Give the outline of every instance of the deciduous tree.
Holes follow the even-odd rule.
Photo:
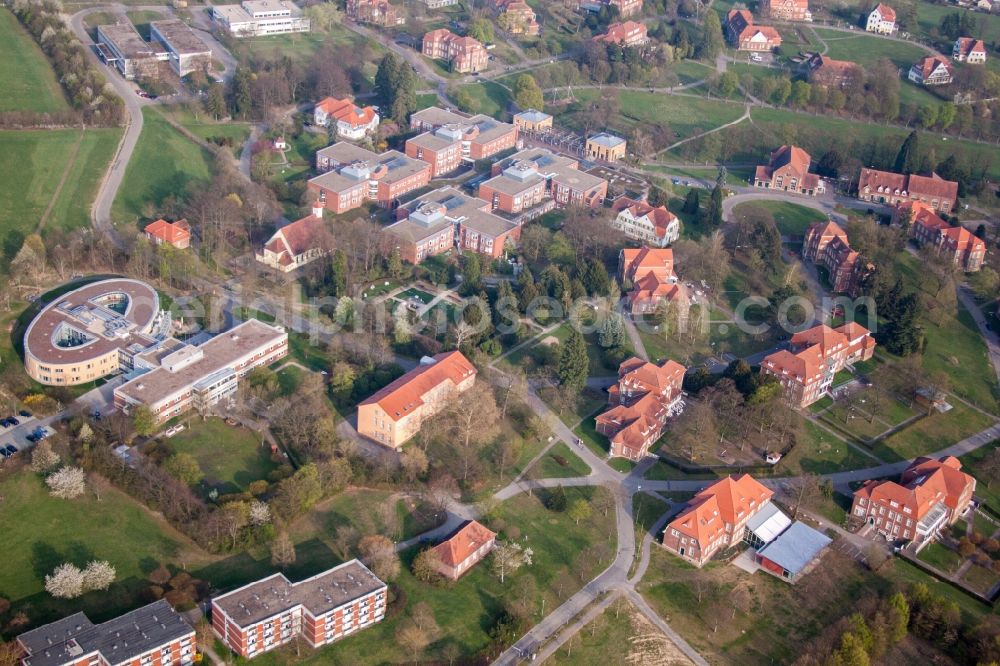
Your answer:
[[[73,499],[79,497],[84,494],[86,487],[86,478],[85,473],[81,468],[75,467],[64,467],[46,477],[45,481],[50,490],[50,494],[55,497],[65,499]]]

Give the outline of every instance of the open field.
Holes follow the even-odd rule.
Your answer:
[[[912,458],[942,449],[984,429],[995,423],[996,419],[991,418],[960,403],[956,403],[951,411],[943,414],[935,413],[918,421],[881,441],[873,447],[873,452],[887,462]]]
[[[510,93],[501,85],[492,81],[483,81],[464,85],[458,87],[459,91],[467,94],[475,105],[467,110],[471,112],[484,114],[502,120],[507,114],[507,107],[510,101]]]
[[[174,453],[188,453],[196,458],[205,476],[201,483],[204,487],[217,489],[220,494],[238,492],[245,489],[253,480],[266,479],[268,474],[278,466],[270,460],[269,448],[261,446],[261,436],[245,428],[228,426],[221,418],[211,418],[204,421],[191,419],[183,431],[166,441]]]
[[[973,475],[977,480],[976,495],[982,498],[994,511],[1000,511],[1000,480],[990,475],[984,462],[989,455],[1000,445],[1000,440],[995,440],[988,445],[960,457],[964,470]]]
[[[614,535],[613,514],[606,517],[596,511],[592,518],[577,525],[566,513],[554,513],[544,508],[538,498],[521,495],[500,505],[492,518],[484,519],[487,526],[501,533],[501,538],[514,538],[529,545],[534,552],[533,564],[509,576],[503,584],[490,571],[489,562],[479,564],[453,585],[437,586],[418,582],[407,568],[417,551],[411,550],[403,554],[404,568],[395,582],[400,591],[396,602],[404,607],[390,605],[385,621],[322,650],[305,652],[302,664],[324,664],[403,663],[419,657],[404,649],[394,637],[402,622],[417,602],[429,605],[439,628],[426,652],[427,657],[441,661],[446,644],[455,644],[463,656],[470,658],[489,643],[489,630],[501,615],[503,599],[520,589],[526,579],[532,579],[539,592],[529,595],[529,603],[539,611],[543,595],[546,609],[553,608],[606,566],[613,551],[613,542],[608,544],[608,535]],[[269,666],[287,663],[284,650],[254,658],[253,663]],[[566,488],[569,502],[590,495],[592,489]],[[595,545],[603,546],[603,556],[596,556]],[[294,655],[294,646],[288,649]]]
[[[247,122],[232,121],[216,122],[204,114],[196,115],[184,106],[171,110],[171,117],[178,123],[197,136],[208,141],[215,142],[219,139],[223,138],[231,140],[234,144],[232,149],[237,155],[251,131],[251,124]]]
[[[918,557],[918,559],[936,568],[945,573],[953,573],[961,563],[962,559],[958,553],[950,549],[939,543],[931,543],[923,548]]]
[[[779,473],[784,474],[812,473],[823,474],[862,468],[878,464],[878,462],[855,449],[811,421],[803,419],[803,430],[804,436],[786,457],[778,465]]]
[[[782,236],[803,236],[810,225],[827,219],[823,213],[817,210],[785,201],[760,201],[740,204],[733,209],[734,214],[738,217],[755,209],[769,212],[773,217]]]
[[[815,27],[814,31],[828,46],[827,56],[834,59],[853,61],[865,68],[870,68],[881,59],[889,59],[899,68],[909,69],[912,64],[928,53],[917,45],[901,41],[883,38],[861,31],[852,33]],[[911,84],[901,82],[903,87]]]
[[[564,478],[590,475],[591,468],[582,460],[563,442],[557,442],[539,462],[528,471],[530,476],[540,478]]]
[[[679,649],[625,598],[620,598],[584,627],[549,659],[544,663],[556,666],[630,666],[636,664],[663,666],[678,666],[691,663]]]
[[[950,319],[945,326],[937,326],[932,322],[926,320],[922,322],[926,339],[926,347],[923,357],[923,365],[926,370],[933,373],[942,372],[950,378],[951,391],[981,408],[994,414],[999,413],[998,404],[1000,397],[996,376],[988,357],[986,345],[972,316],[959,302],[957,319]]]
[[[184,550],[196,548],[153,514],[127,496],[100,483],[100,500],[91,492],[76,500],[62,500],[49,496],[40,477],[26,470],[6,477],[0,482],[0,493],[4,498],[0,521],[0,531],[4,536],[4,565],[0,570],[0,594],[18,605],[30,602],[31,622],[41,622],[78,610],[86,610],[96,620],[108,618],[132,607],[148,573],[160,563],[178,560]],[[94,592],[72,602],[54,600],[43,591],[44,576],[66,560],[82,566],[94,558],[108,560],[117,570],[116,583],[106,592]]]
[[[44,54],[28,33],[19,23],[11,11],[5,7],[0,9],[0,92],[0,112],[7,111],[57,112],[69,110],[69,106],[53,71]]]
[[[144,118],[143,130],[137,147],[130,161],[120,190],[113,206],[113,216],[119,223],[150,215],[156,215],[155,209],[168,195],[183,199],[189,185],[207,181],[210,177],[213,157],[210,153],[177,131],[158,111],[148,107],[143,110]]]
[[[638,123],[653,123],[668,126],[681,139],[718,126],[736,119],[743,113],[742,105],[726,104],[703,98],[691,96],[671,95],[619,89],[616,93],[620,106],[620,113],[610,121],[608,129],[626,135]],[[578,130],[580,124],[574,113],[601,96],[601,91],[594,89],[583,89],[574,92],[578,101],[568,108],[569,113],[561,119],[563,124]]]
[[[5,175],[0,186],[0,237],[15,229],[24,234],[35,231],[46,209],[52,206],[45,228],[72,229],[89,225],[91,205],[99,183],[114,153],[121,135],[119,129],[93,129],[84,131],[67,129],[36,131],[0,131],[0,172]]]

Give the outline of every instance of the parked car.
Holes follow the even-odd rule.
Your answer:
[[[18,452],[17,448],[10,444],[9,444],[3,449],[6,451],[11,455],[13,455]]]
[[[1,456],[5,459],[10,458],[12,454],[6,451],[6,449],[0,449],[0,456]]]
[[[31,418],[33,414],[25,410],[23,410],[19,412],[19,416],[23,417],[24,418]]]
[[[16,425],[15,426],[20,424],[20,421],[15,417],[10,417],[9,416],[8,421],[10,421],[12,425]]]
[[[33,443],[37,442],[39,440],[38,439],[35,434],[29,434],[26,438],[28,442]]]

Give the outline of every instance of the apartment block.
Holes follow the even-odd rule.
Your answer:
[[[899,174],[862,167],[859,177],[858,186],[858,199],[892,206],[909,201],[919,201],[940,212],[951,212],[958,199],[958,182],[945,180],[933,172],[930,177],[913,174]]]
[[[245,0],[239,4],[211,6],[212,19],[232,36],[238,38],[307,32],[310,30],[310,19],[304,16],[302,10],[290,0]]]
[[[426,162],[411,158],[398,151],[392,150],[377,154],[351,144],[343,146],[339,143],[317,153],[317,167],[324,173],[309,180],[307,187],[324,200],[326,209],[334,213],[342,213],[359,207],[369,200],[383,207],[394,207],[403,195],[428,184],[431,178],[431,166]]]
[[[212,629],[225,645],[242,657],[251,659],[300,637],[308,647],[316,648],[326,645],[371,626],[385,617],[387,585],[358,560],[352,560],[302,581],[293,584],[282,574],[276,574],[211,599]]]
[[[959,269],[965,272],[978,272],[984,263],[987,249],[984,241],[960,225],[954,227],[938,216],[930,206],[918,201],[911,201],[897,205],[893,218],[893,222],[902,222],[908,226],[912,237],[921,245],[929,245],[937,249],[939,253],[950,258]]]
[[[604,179],[579,170],[579,163],[575,159],[555,154],[545,149],[536,148],[521,151],[506,159],[493,164],[491,168],[491,178],[480,185],[478,197],[491,203],[492,208],[517,217],[522,222],[542,214],[553,207],[564,207],[570,205],[593,207],[599,206],[607,195],[608,182]]]
[[[499,153],[516,147],[518,139],[518,130],[515,125],[504,123],[483,115],[476,115],[460,121],[441,125],[408,140],[405,145],[405,152],[407,156],[427,162],[432,166],[432,177],[437,177],[450,173],[465,164],[470,165],[478,160],[489,158]]]

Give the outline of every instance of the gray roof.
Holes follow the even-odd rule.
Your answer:
[[[442,205],[446,210],[445,217],[429,225],[407,218],[386,227],[386,231],[411,242],[417,242],[436,235],[445,228],[458,222],[464,227],[488,236],[495,237],[516,227],[517,225],[488,211],[489,203],[479,198],[468,196],[452,186],[445,186],[419,197],[402,207],[412,213],[423,203],[434,203]]]
[[[516,118],[520,118],[528,122],[535,123],[550,119],[551,115],[535,109],[528,109],[515,115]]]
[[[603,132],[593,136],[588,139],[588,142],[592,142],[607,147],[614,147],[626,142],[625,139],[605,132]]]
[[[357,161],[362,161],[377,160],[379,155],[371,151],[351,143],[345,141],[341,141],[333,144],[322,149],[317,152],[317,156],[321,156],[335,162],[346,164]]]
[[[407,140],[407,142],[420,147],[436,151],[448,146],[458,143],[461,139],[453,139],[449,137],[438,134],[428,131]]]
[[[794,576],[799,573],[818,556],[821,551],[833,540],[802,522],[796,521],[773,541],[759,550],[758,555],[764,557],[780,566]]]
[[[516,195],[529,190],[536,186],[544,180],[540,175],[536,175],[523,181],[501,174],[482,183],[480,187],[487,186],[494,190],[505,194]]]
[[[152,57],[158,49],[144,40],[132,24],[128,22],[98,26],[99,37],[98,42],[105,41],[112,44],[127,58]]]
[[[18,641],[30,655],[22,661],[27,666],[59,666],[77,660],[83,655],[100,652],[108,663],[117,664],[133,659],[145,653],[194,633],[194,629],[163,599],[96,626],[81,612],[20,635]]]
[[[490,213],[475,211],[464,220],[460,221],[463,227],[494,238],[519,226],[514,223]]]
[[[468,120],[469,116],[435,106],[415,112],[411,116],[411,125],[418,123],[434,125],[438,126],[453,123],[460,123]]]
[[[301,604],[314,616],[320,616],[338,607],[386,587],[365,565],[355,559],[297,583],[292,583],[282,574],[276,574],[212,599],[212,607],[221,609],[242,629]]]
[[[790,525],[792,521],[772,502],[768,501],[758,512],[747,521],[746,527],[765,543],[770,543]]]
[[[183,21],[175,19],[150,22],[151,34],[153,29],[160,34],[165,42],[172,50],[181,55],[202,54],[211,53],[210,49],[192,29]]]

